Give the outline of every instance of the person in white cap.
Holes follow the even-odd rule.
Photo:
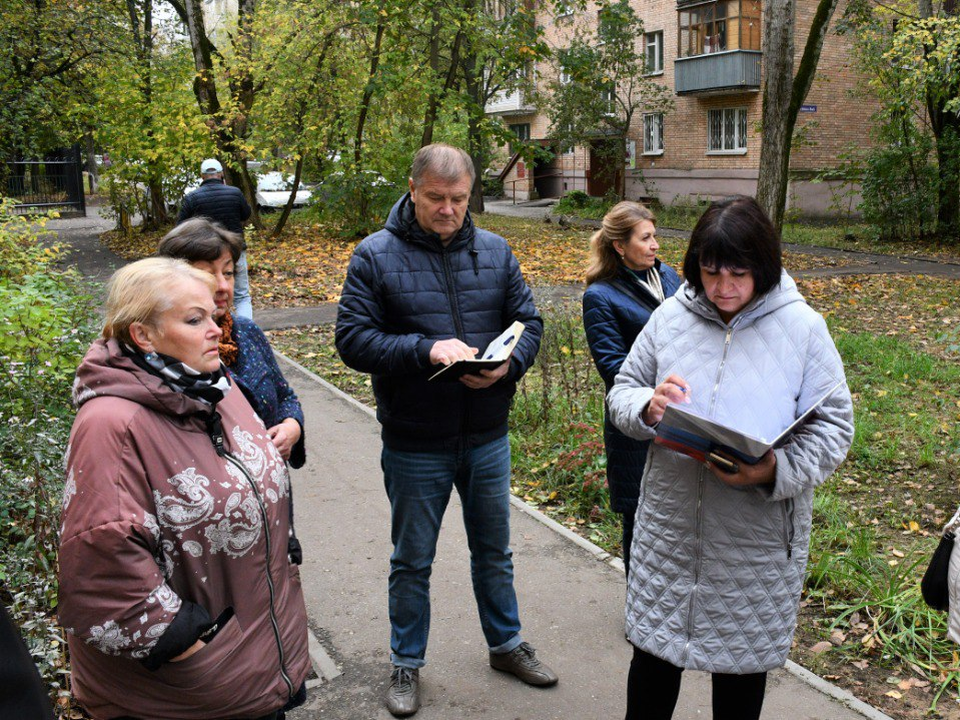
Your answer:
[[[226,184],[223,179],[223,168],[220,162],[212,157],[201,162],[201,186],[184,197],[177,219],[177,225],[190,218],[202,216],[219,223],[228,230],[237,234],[243,239],[244,233],[244,222],[251,216],[251,209],[240,189]],[[249,319],[253,317],[249,285],[245,242],[244,249],[235,267],[235,285],[234,296],[235,314]]]

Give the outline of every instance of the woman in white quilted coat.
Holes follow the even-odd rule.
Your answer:
[[[653,438],[668,403],[688,403],[689,409],[757,437],[775,437],[835,385],[841,383],[812,418],[783,445],[752,465],[741,462],[734,474],[653,443],[647,458],[636,517],[626,609],[627,635],[635,648],[628,681],[627,720],[668,720],[674,711],[683,668],[712,672],[714,720],[752,720],[760,717],[767,671],[782,666],[790,649],[808,553],[814,488],[832,474],[847,454],[854,434],[852,404],[841,360],[822,317],[807,305],[792,279],[782,270],[778,234],[753,198],[739,196],[714,203],[701,218],[693,232],[684,263],[685,284],[654,313],[624,363],[607,400],[611,420],[626,435],[642,440]]]
[[[956,643],[960,644],[960,543],[955,539],[949,562],[947,579],[948,597],[948,637]],[[953,534],[955,538],[960,531],[960,506],[945,527],[944,532]]]

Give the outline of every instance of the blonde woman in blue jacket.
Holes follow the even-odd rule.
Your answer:
[[[683,265],[685,284],[653,314],[624,363],[607,400],[612,421],[625,435],[641,440],[651,439],[668,403],[687,403],[689,408],[756,437],[775,437],[839,382],[811,421],[754,465],[743,463],[731,474],[656,444],[650,446],[639,498],[626,606],[627,635],[635,649],[628,680],[627,720],[670,720],[678,697],[682,670],[688,668],[713,673],[713,718],[756,720],[762,708],[767,671],[784,665],[791,644],[808,554],[814,488],[830,476],[846,456],[853,438],[853,411],[841,360],[822,317],[807,305],[792,279],[782,270],[779,237],[754,199],[740,196],[713,203],[695,227]]]
[[[655,257],[660,247],[656,235],[655,216],[648,208],[636,202],[624,201],[614,206],[603,218],[602,228],[591,237],[591,263],[586,275],[587,288],[582,301],[584,327],[591,355],[608,393],[630,348],[656,308],[677,291],[681,281],[675,270]],[[604,414],[604,445],[607,462],[606,475],[612,510],[620,514],[622,521],[622,555],[626,572],[629,576],[629,555],[641,478],[649,442],[635,440],[624,435],[610,423],[609,413]]]

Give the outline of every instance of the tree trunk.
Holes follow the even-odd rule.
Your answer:
[[[303,154],[297,160],[292,186],[292,191],[271,233],[271,238],[277,238],[281,233],[288,219],[293,206],[300,183],[304,161]]]
[[[430,69],[432,83],[435,83],[440,72],[439,63],[439,53],[441,21],[439,7],[435,6],[432,9],[430,31],[428,46],[428,65]],[[431,86],[432,88],[428,96],[427,104],[424,116],[423,129],[420,146],[422,148],[432,143],[433,128],[438,104],[439,92],[435,87]]]
[[[251,222],[258,230],[263,227],[256,205],[255,186],[246,167],[246,159],[237,142],[245,137],[247,130],[246,119],[249,115],[254,99],[255,85],[249,70],[252,38],[250,27],[256,11],[256,0],[241,0],[238,9],[238,28],[234,49],[238,59],[228,87],[238,109],[230,124],[225,120],[218,93],[212,58],[216,50],[206,33],[203,16],[202,0],[185,0],[182,9],[197,72],[194,81],[193,88],[201,113],[207,117],[213,139],[221,159],[228,158],[233,162],[224,163],[224,175],[227,182],[241,189],[252,209]],[[172,5],[180,11],[177,3],[171,0]]]
[[[246,151],[242,149],[244,140],[249,134],[248,119],[251,115],[256,93],[254,78],[252,71],[253,63],[254,41],[253,24],[256,16],[257,0],[241,0],[238,4],[238,26],[237,33],[233,40],[233,49],[237,60],[230,72],[230,88],[232,98],[238,111],[230,118],[229,135],[229,143],[225,149],[240,171],[228,175],[232,183],[241,189],[251,208],[251,215],[249,221],[257,230],[262,230],[264,226],[256,202],[256,183],[248,171]]]
[[[787,117],[793,85],[794,41],[796,6],[794,0],[784,0],[783,2],[769,3],[764,7],[763,38],[763,84],[761,149],[757,191],[757,200],[779,231],[782,223],[788,177],[791,130]]]
[[[838,0],[819,0],[796,76],[793,71],[794,41],[796,21],[796,0],[785,0],[781,2],[765,4],[764,13],[763,40],[763,92],[761,152],[757,191],[757,199],[779,232],[782,228],[787,194],[792,137],[800,108],[814,80],[825,37]]]
[[[314,71],[309,81],[309,92],[303,95],[297,106],[295,114],[295,125],[297,137],[302,137],[304,130],[304,121],[308,108],[308,100],[316,91],[321,79],[323,69],[328,53],[333,46],[335,40],[339,33],[334,31],[327,34],[316,61]],[[271,238],[278,238],[282,232],[288,219],[296,197],[296,193],[299,188],[305,156],[302,152],[298,153],[293,183],[293,190],[279,218],[270,234]],[[317,160],[317,169],[323,174],[325,159],[321,153]],[[331,76],[336,77],[336,70],[334,66],[331,70]],[[328,140],[327,145],[331,145]]]
[[[148,138],[154,143],[152,92],[152,63],[154,46],[152,21],[153,11],[153,0],[144,0],[143,41],[143,54],[142,65],[144,69],[143,88],[144,98],[147,111],[144,121],[147,125],[146,132]],[[162,171],[157,168],[158,163],[147,161],[147,168],[149,180],[151,221],[154,228],[161,227],[170,222],[161,177]]]
[[[931,120],[937,120],[931,123],[935,137],[938,166],[938,198],[937,233],[944,242],[956,243],[960,241],[960,118],[956,114],[937,108],[935,112],[931,111]]]
[[[204,28],[202,0],[186,0],[184,6],[186,13],[186,26],[194,58],[196,73],[193,89],[202,114],[212,118],[218,118],[222,110],[218,97],[216,85],[213,73],[212,52],[212,47]]]
[[[483,213],[484,205],[482,186],[482,174],[485,168],[485,155],[482,134],[483,107],[481,93],[482,89],[477,72],[477,57],[469,46],[462,61],[463,73],[467,94],[471,101],[468,106],[468,147],[467,151],[471,158],[475,171],[475,178],[468,207],[472,213]]]
[[[626,183],[627,179],[626,164],[626,159],[628,154],[627,144],[628,140],[625,134],[619,142],[620,153],[618,175],[617,174],[618,184],[617,188],[620,200],[626,200]]]
[[[139,89],[143,107],[141,122],[142,131],[149,144],[153,141],[152,70],[153,37],[152,28],[153,0],[142,0],[142,29],[137,0],[127,0],[127,7],[140,78]],[[145,164],[147,177],[147,193],[146,212],[143,218],[143,228],[156,229],[169,221],[163,190],[161,174],[155,160],[147,160]]]
[[[99,169],[96,162],[95,151],[95,143],[92,128],[86,127],[83,134],[85,158],[85,168],[90,179],[90,190],[91,194],[96,194],[98,190],[99,174]]]
[[[956,113],[944,112],[943,107],[944,100],[927,95],[926,102],[932,132],[935,140],[938,165],[938,192],[937,233],[944,241],[954,243],[960,241],[960,118]],[[919,8],[920,16],[926,18],[934,16],[931,0],[921,0]],[[945,14],[953,14],[956,10],[955,1],[945,0],[942,9]],[[933,48],[924,47],[925,53]]]
[[[618,133],[620,138],[620,156],[618,172],[618,192],[621,200],[627,200],[626,191],[627,174],[628,144],[629,140],[628,136],[634,112],[628,108],[622,121],[622,131]]]
[[[431,92],[424,121],[424,128],[420,148],[432,143],[433,131],[440,103],[442,99],[454,84],[459,63],[460,47],[465,33],[462,29],[457,32],[452,45],[450,61],[442,89]]]
[[[379,66],[386,21],[383,14],[378,14],[378,18],[374,46],[371,57],[368,78],[361,101],[354,142],[354,158],[355,168],[358,173],[361,169],[363,138],[365,124],[375,87],[375,82]]]

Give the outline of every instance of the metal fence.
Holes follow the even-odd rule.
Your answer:
[[[51,159],[8,162],[3,194],[15,200],[15,212],[22,214],[33,214],[56,210],[63,216],[85,215],[85,200],[83,186],[82,166],[78,148],[64,153],[65,159]]]

